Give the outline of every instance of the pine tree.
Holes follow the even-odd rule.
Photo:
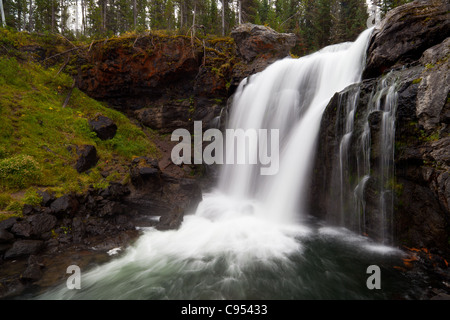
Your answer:
[[[331,15],[331,1],[327,0],[317,0],[313,8],[313,19],[312,23],[314,32],[314,48],[318,49],[322,48],[330,43],[330,35],[332,22]]]
[[[34,25],[35,31],[42,32],[42,31],[55,32],[59,32],[59,23],[60,19],[59,12],[59,1],[55,0],[35,0],[35,5],[33,9],[33,15]]]
[[[379,7],[380,10],[383,16],[390,10],[391,10],[396,7],[407,3],[413,1],[411,0],[372,0],[372,3]]]
[[[244,23],[246,22],[255,23],[257,13],[258,9],[258,4],[259,4],[257,0],[241,0],[242,4],[241,3],[241,8],[242,14],[241,12],[242,18],[242,22]]]
[[[359,34],[367,27],[366,23],[367,23],[368,16],[367,3],[363,0],[341,0],[343,1],[338,1],[337,10],[335,14],[336,20],[335,20],[333,36],[332,42],[354,41]]]
[[[11,1],[2,1],[0,8],[1,9],[0,20],[3,26],[8,26],[14,28],[18,30],[24,30],[27,24],[26,18],[28,11],[27,3],[26,0],[13,0]]]

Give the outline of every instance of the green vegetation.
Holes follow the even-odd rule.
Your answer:
[[[31,188],[26,191],[24,196],[23,201],[25,204],[34,205],[32,206],[39,205],[42,201],[42,197],[38,194],[36,189],[32,188]]]
[[[152,134],[136,126],[124,115],[90,98],[73,86],[72,76],[91,67],[79,53],[101,43],[103,50],[130,50],[136,59],[143,55],[135,46],[140,36],[145,33],[160,38],[183,37],[205,51],[204,66],[219,78],[226,80],[237,63],[235,56],[233,41],[228,35],[237,24],[249,22],[266,25],[280,32],[292,32],[296,34],[298,44],[291,55],[298,57],[332,43],[353,40],[366,27],[367,3],[363,0],[274,0],[188,0],[84,1],[74,2],[70,0],[47,1],[12,0],[3,1],[6,21],[2,21],[6,27],[0,29],[0,218],[7,211],[19,214],[24,203],[35,204],[40,200],[35,190],[49,189],[58,195],[69,192],[81,192],[91,185],[98,188],[106,187],[110,181],[128,181],[128,163],[135,156],[157,156],[158,150],[151,140]],[[100,159],[97,165],[86,173],[80,174],[74,169],[77,145],[94,144]],[[114,139],[102,141],[89,128],[88,120],[99,113],[112,119],[119,127]],[[386,1],[377,1],[378,7],[384,12],[410,0]],[[70,7],[78,4],[81,14],[77,29],[71,23],[76,17],[70,15]],[[188,112],[193,114],[194,104],[190,103]],[[63,104],[70,94],[68,105]],[[227,80],[227,88],[232,84]]]
[[[47,68],[32,62],[19,62],[16,57],[0,55],[0,210],[12,212],[19,214],[24,203],[37,204],[40,200],[36,192],[39,189],[47,189],[58,194],[70,192],[82,192],[90,186],[106,187],[110,181],[122,181],[128,178],[128,166],[133,157],[146,155],[154,157],[158,156],[158,150],[141,129],[135,125],[124,115],[90,98],[75,88],[66,107],[62,107],[74,80],[63,72],[59,72],[61,66],[57,65]],[[96,167],[86,173],[80,174],[73,168],[77,158],[76,147],[85,144],[95,145],[100,159]],[[87,120],[100,113],[112,119],[119,128],[113,139],[101,141],[90,128]],[[104,171],[110,173],[105,179],[100,173]]]
[[[83,0],[79,1],[67,0],[11,0],[4,2],[6,25],[10,28],[46,34],[59,33],[71,40],[103,39],[132,32],[142,33],[148,31],[173,35],[204,37],[208,35],[229,35],[232,29],[238,25],[247,22],[269,26],[276,31],[296,33],[299,45],[293,50],[296,56],[309,53],[329,44],[345,41],[353,41],[360,32],[365,29],[368,16],[368,2],[364,0],[150,0]],[[370,5],[377,6],[382,15],[391,9],[412,0],[371,0]],[[74,15],[74,6],[78,6],[79,15]]]
[[[38,163],[32,156],[20,154],[18,155],[3,159],[0,159],[0,187],[7,188],[23,188],[28,186],[32,184],[36,181],[40,180],[41,176],[41,172],[40,167]]]

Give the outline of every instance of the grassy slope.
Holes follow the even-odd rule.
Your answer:
[[[66,108],[61,108],[72,84],[72,78],[63,72],[58,73],[61,65],[46,68],[30,61],[20,61],[13,55],[8,53],[0,56],[0,220],[12,213],[20,214],[23,203],[34,203],[39,200],[36,193],[38,189],[46,189],[59,194],[70,192],[81,192],[91,185],[95,187],[105,187],[109,181],[126,181],[128,174],[128,166],[133,157],[146,155],[154,157],[158,155],[158,150],[141,129],[136,126],[124,115],[90,98],[75,88]],[[79,174],[73,167],[77,157],[74,146],[83,144],[90,144],[96,146],[100,159],[96,167],[87,173]],[[99,113],[111,118],[118,126],[117,134],[112,140],[102,141],[89,129],[88,119]],[[0,44],[11,41],[12,34],[3,32],[0,36]],[[13,41],[31,41],[27,37]],[[109,174],[105,179],[101,172]]]

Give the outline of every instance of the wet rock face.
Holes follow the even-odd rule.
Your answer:
[[[416,110],[416,114],[419,120],[419,124],[427,131],[437,129],[441,123],[450,123],[450,114],[449,101],[447,101],[450,83],[450,75],[448,71],[449,66],[448,59],[450,55],[450,37],[442,42],[426,50],[421,57],[420,62],[425,68],[420,78],[417,100],[421,102],[417,104]]]
[[[134,114],[137,119],[143,124],[162,133],[170,133],[179,128],[189,128],[192,118],[193,103],[188,99],[181,99],[177,101],[171,101],[158,106],[137,110]]]
[[[279,33],[268,27],[247,23],[239,26],[234,29],[231,34],[236,44],[238,56],[242,58],[242,62],[236,64],[233,70],[231,81],[231,85],[233,88],[238,86],[243,79],[255,73],[261,72],[269,65],[278,60],[289,56],[291,48],[295,47],[296,41],[296,35],[289,33]]]
[[[363,114],[368,100],[377,89],[377,85],[389,72],[391,79],[397,79],[397,108],[395,122],[394,178],[391,182],[393,202],[393,235],[395,244],[416,247],[426,247],[450,255],[448,244],[450,239],[450,135],[450,102],[448,98],[450,83],[448,72],[450,67],[449,56],[450,44],[449,31],[448,3],[444,1],[416,1],[397,8],[388,13],[379,30],[375,32],[370,45],[366,69],[364,75],[367,79],[358,85],[360,91],[355,114]],[[312,185],[311,210],[322,217],[329,215],[333,210],[329,200],[336,194],[336,171],[332,165],[339,153],[339,142],[342,135],[337,134],[341,125],[339,113],[339,101],[343,100],[351,89],[348,88],[335,96],[329,104],[323,116]],[[371,147],[370,158],[371,172],[376,178],[380,126],[381,116],[380,111],[374,111],[367,117],[371,134]],[[371,179],[367,182],[364,194],[366,219],[377,215],[377,207],[372,199],[378,199],[373,184],[377,182]],[[361,116],[355,119],[355,129],[360,126]]]
[[[38,253],[43,247],[44,243],[42,240],[18,240],[16,241],[15,241],[12,247],[4,254],[4,258],[7,259],[11,259],[20,257],[27,256]]]
[[[387,13],[379,28],[375,31],[368,50],[367,66],[362,77],[365,79],[379,76],[384,72],[393,67],[403,65],[418,60],[424,51],[432,46],[440,43],[450,35],[450,4],[445,0],[433,0],[429,1],[421,0],[417,0],[394,9]]]
[[[156,227],[161,230],[174,229],[180,227],[184,214],[193,213],[202,199],[202,193],[199,184],[193,179],[183,178],[181,179],[170,176],[162,172],[156,160],[145,157],[140,157],[133,160],[130,168],[132,188],[132,192],[129,196],[125,198],[125,204],[131,209],[136,211],[141,215],[149,215],[160,216],[160,220]]]

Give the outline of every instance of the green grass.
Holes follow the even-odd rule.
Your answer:
[[[59,66],[47,68],[32,62],[19,63],[14,57],[0,56],[0,209],[16,212],[18,209],[18,200],[11,198],[7,195],[32,188],[49,189],[59,194],[70,192],[82,192],[90,185],[105,186],[113,178],[105,179],[99,174],[104,170],[114,173],[114,179],[120,180],[126,178],[130,161],[137,156],[158,156],[158,150],[141,129],[136,126],[124,115],[89,97],[75,88],[66,107],[62,108],[65,99],[69,92],[73,81],[70,76],[62,72],[58,74]],[[96,167],[88,173],[78,174],[73,167],[76,161],[75,145],[90,144],[96,147],[100,159]],[[88,120],[97,114],[101,114],[110,118],[117,124],[118,130],[114,138],[103,142],[89,128]],[[24,203],[28,200],[22,198],[19,202]],[[30,201],[34,197],[27,195]]]

